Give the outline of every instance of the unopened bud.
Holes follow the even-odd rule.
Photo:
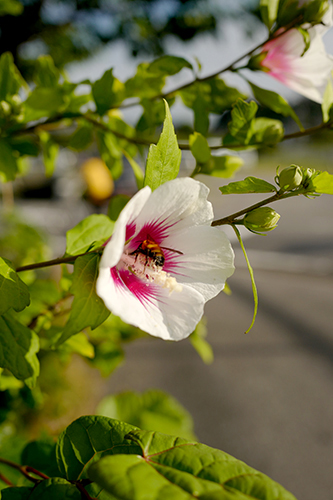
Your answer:
[[[303,168],[302,171],[303,176],[302,179],[302,184],[304,188],[307,188],[309,186],[309,182],[313,175],[317,172],[315,169],[307,168]]]
[[[274,210],[269,207],[260,207],[246,214],[243,221],[244,226],[249,230],[253,232],[265,232],[273,230],[277,225],[280,215]]]
[[[329,0],[323,0],[321,3],[317,0],[313,0],[306,3],[304,13],[304,21],[313,24],[317,24],[322,22],[323,17],[328,10],[330,4]]]
[[[279,183],[281,189],[290,191],[298,187],[302,184],[303,178],[303,173],[301,167],[296,165],[292,165],[282,170],[278,177]]]

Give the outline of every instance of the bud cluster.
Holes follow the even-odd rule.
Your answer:
[[[282,191],[291,191],[296,190],[301,188],[306,189],[312,176],[316,173],[315,169],[308,168],[304,168],[296,165],[290,165],[290,166],[282,170],[280,174],[276,176],[276,181]]]

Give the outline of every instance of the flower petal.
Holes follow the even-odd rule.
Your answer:
[[[119,261],[123,252],[126,235],[126,231],[133,223],[138,213],[139,213],[151,194],[151,189],[147,186],[139,191],[127,204],[121,212],[115,226],[114,231],[110,240],[106,245],[100,262],[100,267],[109,269],[115,266]]]
[[[166,261],[163,269],[178,280],[176,281],[181,284],[186,284],[198,291],[204,296],[206,302],[218,294],[224,287],[226,279],[230,277],[234,271],[234,253],[227,237],[221,229],[209,226],[198,226],[185,231],[174,232],[165,242],[165,246],[181,251],[184,255],[174,254],[170,254],[170,252],[165,252]]]
[[[163,238],[167,237],[172,228],[177,227],[177,229],[203,224],[209,224],[213,218],[213,212],[211,203],[207,201],[209,190],[205,185],[191,178],[177,178],[166,183],[160,186],[152,193],[147,202],[136,218],[137,230],[144,227],[155,226],[163,227]]]
[[[122,276],[115,276],[110,269],[102,268],[99,275],[96,288],[99,295],[110,310],[124,321],[138,327],[152,335],[167,340],[180,340],[186,338],[195,328],[203,315],[204,299],[199,292],[185,285],[181,292],[174,292],[170,294],[167,290],[150,283],[145,283],[138,278],[130,283]]]

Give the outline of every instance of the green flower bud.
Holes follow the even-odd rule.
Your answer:
[[[246,228],[252,232],[265,232],[273,230],[277,225],[280,215],[274,210],[269,207],[260,207],[246,214],[243,220],[243,223]]]
[[[301,167],[296,165],[292,165],[282,170],[278,177],[279,185],[282,190],[286,190],[290,191],[298,187],[302,184],[303,178],[303,173]]]
[[[264,67],[262,64],[267,55],[267,52],[262,52],[258,54],[251,57],[248,62],[247,67],[253,71],[257,70],[264,71],[269,71],[269,69]]]

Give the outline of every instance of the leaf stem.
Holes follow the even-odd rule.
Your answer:
[[[2,458],[0,458],[0,463],[1,463],[17,470],[29,480],[35,483],[39,482],[40,480],[30,475],[29,472],[34,474],[38,476],[43,479],[49,479],[49,477],[37,470],[32,467],[28,466],[22,466],[16,463],[6,459]]]
[[[2,481],[9,486],[11,486],[11,487],[15,485],[5,476],[0,472],[0,480]]]

